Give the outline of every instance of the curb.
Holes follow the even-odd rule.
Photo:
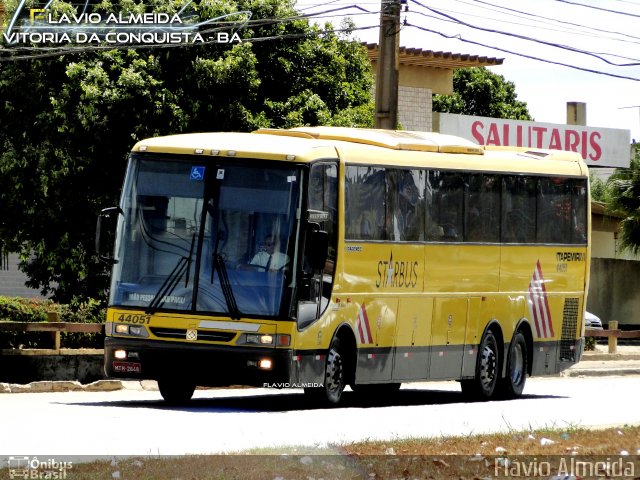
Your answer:
[[[105,392],[121,390],[153,391],[157,391],[158,387],[155,381],[144,380],[140,381],[100,380],[95,382],[87,384],[82,384],[77,381],[38,381],[27,384],[22,384],[0,383],[0,394],[5,393],[41,393],[64,392],[76,392],[80,391],[93,392]]]
[[[106,391],[112,391],[124,389],[121,381],[117,380],[100,380],[98,381],[84,385],[76,381],[38,381],[27,384],[20,384],[0,383],[0,393],[33,393],[56,392],[64,392],[87,391],[91,392]]]
[[[560,373],[560,376],[571,377],[594,377],[611,376],[634,375],[640,375],[640,367],[635,368],[631,367],[629,368],[613,368],[593,369],[589,368],[572,370],[570,369]]]
[[[587,353],[585,352],[582,357],[582,361],[624,361],[629,360],[640,361],[640,354],[624,354],[616,353],[612,354],[608,353]]]

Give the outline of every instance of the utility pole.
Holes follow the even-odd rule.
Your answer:
[[[375,105],[376,109],[375,122],[375,128],[396,130],[398,122],[398,87],[399,65],[399,43],[400,21],[401,0],[381,0],[380,32],[379,37],[379,55],[377,68]]]

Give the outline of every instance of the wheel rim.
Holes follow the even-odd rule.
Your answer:
[[[524,354],[522,346],[520,343],[516,343],[513,347],[513,350],[511,356],[511,370],[510,374],[511,378],[512,385],[520,385],[524,376]]]
[[[495,380],[496,376],[496,363],[497,358],[496,351],[493,344],[486,344],[482,351],[480,370],[480,379],[482,387],[485,391],[490,391]]]
[[[332,396],[340,395],[344,384],[344,376],[342,359],[339,353],[332,349],[328,354],[326,373],[325,387],[328,394]]]

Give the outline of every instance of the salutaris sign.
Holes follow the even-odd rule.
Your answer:
[[[540,148],[544,149],[573,151],[578,152],[589,166],[614,167],[623,168],[630,166],[630,130],[534,122],[462,115],[434,112],[433,130],[442,133],[464,137],[480,145]]]

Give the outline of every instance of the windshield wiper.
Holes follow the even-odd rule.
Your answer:
[[[238,321],[241,317],[241,314],[238,308],[228,276],[226,266],[222,255],[214,253],[213,258],[213,265],[217,273],[220,280],[221,289],[223,293],[231,318]],[[212,275],[212,284],[213,282],[213,273]]]
[[[213,286],[215,272],[217,272],[220,282],[221,289],[231,318],[235,320],[240,320],[241,316],[229,279],[223,256],[218,253],[220,246],[220,241],[223,236],[223,232],[218,229],[217,230],[212,256],[211,283]],[[212,218],[215,218],[215,212],[211,204],[207,204],[206,210]]]
[[[166,278],[149,304],[145,312],[148,316],[152,314],[165,303],[166,298],[170,295],[178,284],[182,276],[186,271],[185,286],[186,289],[188,285],[190,269],[195,242],[195,234],[194,232],[192,239],[188,257],[181,256],[173,269]]]

